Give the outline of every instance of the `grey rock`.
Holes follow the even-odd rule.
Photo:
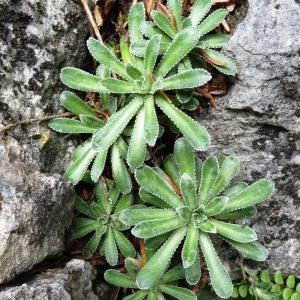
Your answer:
[[[13,279],[15,275],[28,270],[46,258],[62,252],[64,248],[64,235],[72,220],[73,206],[75,195],[72,187],[62,179],[61,175],[57,174],[48,174],[40,172],[37,167],[39,154],[39,149],[31,145],[19,145],[17,141],[10,137],[2,139],[0,143],[0,193],[1,197],[0,208],[0,283]]]
[[[228,95],[218,100],[218,110],[202,116],[200,121],[205,125],[212,136],[213,144],[208,154],[224,153],[237,155],[241,162],[240,173],[236,180],[251,182],[264,177],[271,179],[275,182],[276,190],[271,200],[258,206],[258,215],[251,222],[258,233],[259,239],[269,250],[270,254],[267,262],[271,269],[281,269],[286,272],[300,273],[300,258],[299,254],[300,244],[300,168],[299,164],[300,146],[300,103],[299,99],[300,65],[299,51],[300,47],[299,31],[300,5],[299,1],[289,0],[251,0],[245,19],[237,27],[226,49],[227,53],[233,57],[239,68],[237,78],[233,84]]]
[[[106,299],[104,298],[100,298],[93,292],[92,280],[95,279],[95,271],[91,265],[83,260],[74,259],[66,264],[65,268],[61,269],[50,269],[45,271],[41,274],[33,278],[29,281],[21,285],[10,287],[0,291],[0,299],[3,300],[78,300],[91,300]]]
[[[63,252],[65,233],[71,222],[74,198],[75,194],[73,188],[61,177],[70,159],[70,153],[73,147],[73,141],[50,132],[46,123],[15,127],[0,138],[0,283],[12,280],[16,275],[27,271],[47,257]],[[41,117],[63,112],[59,99],[60,92],[64,89],[59,80],[59,73],[62,66],[73,65],[81,67],[86,59],[86,51],[85,42],[88,29],[85,16],[79,2],[69,0],[65,1],[45,0],[29,1],[16,0],[18,1],[2,0],[0,4],[0,49],[1,53],[0,64],[0,126],[26,119]],[[43,139],[48,142],[43,146]]]

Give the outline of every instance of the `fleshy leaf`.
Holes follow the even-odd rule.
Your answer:
[[[194,48],[199,39],[199,35],[197,29],[191,27],[182,30],[176,34],[172,42],[166,51],[164,55],[161,60],[159,65],[155,72],[156,77],[162,78],[181,60]]]
[[[112,150],[111,158],[112,162],[111,167],[112,165],[112,169],[113,177],[117,184],[121,192],[125,194],[129,193],[131,190],[132,185],[130,176],[123,160],[121,157],[120,152],[116,144],[114,144]]]
[[[156,89],[163,90],[189,89],[201,86],[207,82],[211,79],[211,77],[210,73],[203,69],[191,69],[193,70],[188,70],[180,72],[175,75],[168,77],[162,80],[157,82]]]
[[[218,9],[212,13],[202,21],[198,27],[198,29],[200,36],[202,36],[216,28],[217,26],[221,24],[221,22],[225,19],[228,14],[228,11],[225,9]]]
[[[180,279],[184,279],[185,276],[184,271],[184,270],[181,264],[178,264],[173,268],[168,271],[161,277],[160,282],[166,283],[176,281]]]
[[[61,69],[60,77],[61,81],[66,85],[71,88],[82,91],[91,92],[107,92],[107,91],[102,85],[102,79],[97,76],[96,76],[77,68],[68,67]]]
[[[238,194],[242,191],[248,186],[247,183],[243,182],[237,182],[237,183],[226,189],[223,194],[228,197],[230,198]]]
[[[126,71],[125,66],[115,55],[108,47],[94,38],[90,37],[87,42],[87,46],[91,54],[96,60],[110,69],[111,71],[116,73],[126,79],[130,79],[127,74]]]
[[[144,166],[137,170],[136,169],[135,175],[136,179],[140,186],[144,188],[144,189],[160,198],[170,205],[175,208],[180,207],[184,204],[181,200],[171,188],[165,182],[159,175],[158,173],[151,168],[147,166]]]
[[[266,260],[268,256],[268,252],[266,248],[262,245],[259,243],[255,241],[247,243],[240,243],[229,239],[225,239],[225,241],[229,244],[239,252],[240,252],[243,257],[249,258],[258,261],[264,261]]]
[[[191,146],[184,137],[176,140],[174,147],[174,152],[176,163],[177,164],[179,173],[181,176],[186,173],[194,182],[195,180],[195,160],[193,150]]]
[[[131,243],[119,230],[112,228],[114,237],[117,245],[124,257],[135,257],[136,252],[134,247]]]
[[[183,0],[169,0],[167,1],[168,5],[168,8],[172,15],[172,18],[174,18],[173,23],[177,30],[179,30],[181,29],[182,17],[182,10]]]
[[[173,27],[168,18],[162,13],[158,11],[154,10],[152,10],[151,15],[154,22],[157,26],[160,29],[170,37],[172,38],[176,35],[176,31]]]
[[[92,116],[96,116],[91,107],[79,97],[75,94],[71,92],[67,91],[63,91],[60,96],[60,100],[62,104],[66,109],[75,114],[78,115],[83,114],[81,115]]]
[[[206,151],[210,144],[210,137],[206,129],[187,115],[166,100],[166,99],[159,95],[156,95],[155,102],[161,109],[170,119],[186,138],[193,148],[199,151]]]
[[[210,34],[206,35],[201,38],[200,39],[197,45],[198,47],[203,48],[220,48],[224,46],[229,40],[230,38],[228,35],[224,34],[216,33],[218,34]]]
[[[128,105],[111,116],[106,125],[98,131],[94,132],[92,143],[93,141],[93,147],[97,150],[105,150],[109,148],[114,142],[118,137],[132,118],[136,113],[143,103],[143,98],[138,96],[132,100]]]
[[[162,222],[158,222],[158,220],[144,221],[136,225],[131,231],[134,236],[141,238],[149,238],[157,236],[173,230],[180,227],[184,226],[187,222],[178,216],[174,216],[176,217],[166,218],[162,219]]]
[[[144,132],[145,114],[144,109],[141,109],[138,114],[136,118],[135,124],[132,132],[128,149],[127,156],[127,162],[131,169],[135,169],[141,166],[144,162],[146,155],[146,142],[144,136]]]
[[[139,272],[137,275],[137,284],[140,289],[148,289],[154,286],[158,281],[165,271],[173,255],[184,237],[186,233],[186,228],[183,227],[177,230],[172,235],[156,252],[148,261],[145,265]]]
[[[212,285],[217,295],[222,298],[227,298],[231,296],[233,291],[233,287],[230,279],[223,265],[220,260],[212,243],[207,234],[199,233],[199,239],[200,245],[207,264]]]
[[[65,175],[66,179],[73,183],[75,185],[81,180],[90,164],[96,155],[96,151],[92,150],[91,147],[90,143],[88,143],[83,152],[81,156],[76,159],[67,169]]]
[[[234,220],[245,218],[250,218],[256,215],[257,211],[256,208],[251,206],[243,209],[239,209],[232,211],[226,212],[222,212],[214,217],[218,218],[216,219]]]
[[[112,228],[109,226],[107,230],[107,231],[104,242],[104,247],[105,257],[108,263],[112,266],[113,266],[117,265],[118,261],[118,253],[116,243],[113,235]]]
[[[217,158],[214,156],[210,156],[212,157],[207,158],[202,165],[200,185],[198,195],[199,204],[205,204],[209,201],[209,196],[213,188],[219,173],[219,167]]]
[[[159,208],[170,208],[171,206],[164,201],[163,201],[158,197],[147,191],[143,188],[140,188],[139,192],[140,198],[141,196],[142,201],[148,204],[150,204]]]
[[[130,192],[129,194],[122,194],[118,200],[114,209],[114,213],[116,214],[123,211],[132,206],[133,200],[134,202],[133,196]]]
[[[140,79],[142,75],[140,71],[137,68],[130,64],[127,64],[126,67],[126,71],[129,76],[134,80],[132,81],[136,80],[139,80]]]
[[[156,208],[136,207],[137,208],[132,207],[124,211],[120,214],[120,219],[124,224],[129,225],[135,225],[141,222],[151,220],[162,220],[167,218],[176,217],[177,217],[176,211],[173,209],[162,209]]]
[[[143,37],[141,32],[140,29],[141,24],[145,21],[145,11],[143,3],[135,3],[131,8],[128,15],[128,25],[130,41],[132,43],[140,41]]]
[[[94,234],[88,242],[85,247],[83,251],[83,256],[87,258],[92,256],[92,254],[96,251],[102,236],[105,234],[106,230],[106,226],[101,226],[103,227],[98,227]]]
[[[236,65],[235,65],[233,61],[219,52],[215,50],[211,49],[203,49],[202,52],[204,58],[218,70],[222,73],[226,74],[227,75],[235,75],[237,71]]]
[[[73,133],[77,134],[84,133],[92,133],[96,131],[95,127],[91,127],[84,125],[81,121],[65,118],[56,118],[58,119],[51,120],[48,125],[52,129],[58,132],[63,133]]]
[[[186,280],[190,285],[194,285],[197,284],[200,279],[201,275],[201,268],[198,251],[197,249],[197,255],[195,260],[193,264],[189,267],[185,269],[185,276]]]
[[[71,239],[77,239],[82,237],[90,233],[95,230],[99,227],[99,223],[95,220],[90,218],[84,218],[80,217],[82,218],[77,218],[73,221],[71,229]]]
[[[190,225],[188,229],[187,235],[183,245],[182,253],[181,253],[183,265],[184,269],[188,268],[194,263],[197,256],[198,247],[198,243],[199,229],[194,227],[193,225]]]
[[[102,85],[108,90],[113,93],[127,94],[128,93],[136,93],[138,90],[134,83],[129,82],[113,78],[109,78],[102,81]]]
[[[144,298],[148,295],[148,291],[145,291],[141,290],[137,292],[129,295],[123,298],[122,300],[141,300],[146,299]]]
[[[262,179],[252,184],[243,190],[243,191],[229,199],[229,200],[226,207],[224,211],[230,211],[242,208],[245,208],[262,202],[269,198],[272,194],[274,190],[274,185],[272,181],[266,179]]]
[[[145,52],[144,67],[147,74],[152,74],[154,68],[159,52],[161,40],[161,35],[154,35],[149,41],[146,47]]]
[[[191,19],[192,26],[195,27],[199,24],[208,12],[210,9],[212,5],[212,0],[196,0],[193,5],[191,11],[189,18]]]
[[[180,176],[176,163],[175,157],[173,154],[169,154],[164,160],[164,169],[168,175],[169,176],[170,176],[177,186],[180,186]]]
[[[221,213],[224,209],[227,203],[229,198],[224,196],[220,196],[215,198],[208,203],[205,208],[205,215],[208,216],[208,217],[217,215]]]
[[[84,125],[95,128],[96,129],[102,128],[105,124],[105,121],[99,118],[93,116],[89,116],[83,115],[80,114],[79,116],[80,120]]]
[[[161,284],[160,287],[161,291],[175,298],[175,299],[184,300],[196,300],[197,298],[195,294],[190,290],[185,288],[180,287],[171,285]]]
[[[195,183],[188,174],[184,173],[181,178],[180,183],[180,189],[184,200],[187,206],[191,209],[192,209],[196,208],[197,204],[196,193]]]
[[[247,226],[242,226],[240,225],[227,223],[215,220],[211,220],[211,223],[216,227],[217,231],[220,235],[225,236],[225,237],[240,243],[246,243],[251,242],[257,240],[257,236],[254,230],[250,228]]]
[[[154,100],[153,95],[146,95],[144,99],[145,118],[145,122],[144,127],[145,125],[144,132],[145,138],[147,142],[150,146],[154,146],[158,137],[159,133],[159,126],[155,109],[154,104]]]
[[[135,281],[135,278],[133,278],[116,270],[110,269],[105,271],[104,276],[105,280],[109,283],[116,286],[126,288],[137,288]]]
[[[107,151],[100,151],[96,156],[96,157],[93,163],[91,170],[91,179],[95,182],[97,182],[99,178],[103,171],[105,164],[107,155]]]

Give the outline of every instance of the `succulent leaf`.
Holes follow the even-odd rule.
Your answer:
[[[219,166],[217,158],[218,157],[212,156],[208,158],[207,158],[202,165],[201,178],[198,197],[199,204],[206,204],[209,200],[209,196],[214,186],[218,176],[219,170]]]
[[[204,36],[201,38],[200,39],[197,45],[199,47],[204,49],[205,48],[220,48],[224,46],[229,40],[230,38],[229,36],[225,34],[218,33],[216,34],[208,34]]]
[[[162,284],[160,286],[161,291],[175,298],[175,299],[184,300],[196,300],[197,298],[195,294],[190,290],[185,288],[170,285]]]
[[[181,264],[177,265],[173,268],[168,271],[161,277],[160,282],[165,283],[173,282],[184,278],[185,277],[184,270]]]
[[[73,239],[77,239],[82,237],[90,233],[95,230],[99,227],[99,223],[96,220],[87,218],[76,218],[73,222],[71,230],[71,238]]]
[[[217,26],[221,24],[221,22],[225,19],[228,14],[228,11],[225,9],[218,9],[209,15],[202,21],[198,27],[198,31],[200,35],[201,36],[202,36],[216,28]]]
[[[234,220],[246,218],[250,218],[256,215],[257,211],[256,208],[251,206],[243,209],[238,209],[233,211],[225,212],[221,212],[220,214],[216,215],[216,218],[219,219]]]
[[[158,222],[157,220],[144,221],[137,224],[131,231],[134,236],[141,238],[145,238],[145,239],[157,236],[164,233],[172,231],[177,228],[184,226],[184,225],[188,222],[177,216],[173,217],[167,218],[162,219],[162,222]]]
[[[185,278],[187,282],[191,285],[195,285],[199,282],[201,275],[201,268],[198,251],[197,249],[197,255],[195,260],[193,264],[189,267],[185,269]]]
[[[83,256],[88,258],[89,257],[93,256],[92,255],[96,250],[103,235],[105,234],[106,230],[106,226],[101,226],[96,229],[95,232],[91,238],[86,245],[83,251]]]
[[[68,91],[63,91],[60,96],[60,100],[63,106],[69,111],[77,115],[81,115],[80,114],[88,116],[96,116],[95,114],[89,105],[81,99],[77,95],[73,93]]]
[[[118,261],[118,252],[114,236],[112,231],[112,227],[108,226],[104,242],[104,247],[105,257],[108,263],[112,266],[113,266],[117,265]]]
[[[266,260],[268,256],[268,252],[266,248],[262,245],[259,243],[255,241],[247,243],[241,243],[234,241],[230,239],[225,239],[225,240],[228,244],[234,248],[244,257],[252,259],[258,261],[264,261]]]
[[[191,51],[195,46],[198,41],[199,37],[198,31],[194,28],[186,28],[176,34],[172,42],[161,59],[160,63],[155,71],[155,77],[163,78],[171,69]]]
[[[147,142],[150,146],[154,146],[158,137],[159,133],[159,126],[155,109],[154,104],[154,100],[153,95],[146,95],[144,99],[145,118],[144,131],[144,135]]]
[[[87,46],[89,51],[94,58],[100,63],[107,67],[108,68],[112,71],[126,79],[130,79],[131,78],[127,75],[125,66],[115,55],[108,47],[94,38],[90,37],[87,42]]]
[[[92,166],[91,171],[91,178],[93,182],[97,182],[102,173],[106,162],[107,152],[108,151],[101,151],[99,152],[98,152]]]
[[[180,188],[182,195],[183,198],[187,206],[192,209],[196,208],[197,204],[196,191],[195,183],[188,174],[184,173],[181,178],[180,183]]]
[[[142,289],[148,289],[155,285],[158,281],[165,271],[168,265],[170,260],[173,255],[186,234],[186,228],[182,227],[174,232],[171,236],[156,252],[148,261],[145,265],[139,272],[137,276],[137,286]]]
[[[141,109],[138,114],[136,118],[135,124],[132,132],[129,144],[127,155],[127,162],[131,169],[135,169],[141,166],[144,162],[146,155],[146,141],[144,137],[145,112],[144,109]]]
[[[68,67],[61,69],[60,77],[61,81],[66,85],[71,88],[82,91],[89,92],[107,92],[107,91],[102,85],[102,79],[97,76],[96,76],[77,68]]]
[[[170,103],[160,95],[156,95],[155,102],[161,109],[170,119],[186,138],[193,148],[199,151],[205,151],[209,147],[210,143],[210,137],[208,133],[204,127],[195,121],[180,110]]]
[[[181,200],[171,188],[165,182],[159,175],[158,173],[151,168],[147,166],[143,166],[135,172],[135,176],[138,183],[142,187],[149,192],[155,195],[163,200],[171,206],[175,208],[183,206],[183,202]]]
[[[212,0],[196,0],[193,5],[191,11],[189,18],[191,19],[191,25],[194,27],[198,26],[198,25],[209,11],[212,5]]]
[[[48,125],[52,129],[58,132],[63,133],[73,133],[77,134],[84,133],[92,133],[96,131],[97,130],[93,127],[88,126],[84,124],[80,121],[66,118],[56,118],[58,119],[51,120]]]
[[[92,141],[93,143],[93,147],[97,150],[105,150],[109,148],[114,142],[118,137],[136,113],[143,103],[143,97],[137,96],[126,106],[113,115],[108,121],[106,125],[102,128],[94,133]]]
[[[229,198],[224,196],[219,196],[210,201],[205,207],[205,215],[209,217],[212,216],[219,215],[224,209],[225,208]]]
[[[194,227],[192,223],[188,228],[187,236],[186,237],[183,246],[182,252],[181,254],[182,258],[183,266],[185,269],[191,267],[192,265],[195,261],[197,257],[198,245],[199,241],[198,240],[199,233],[199,229]]]
[[[145,57],[144,64],[144,68],[147,74],[152,74],[154,67],[156,63],[159,52],[161,40],[161,35],[156,35],[152,37],[147,44],[145,51]]]
[[[109,269],[105,271],[104,276],[105,280],[111,284],[112,284],[119,287],[128,288],[137,288],[135,281],[135,279],[131,277],[116,270],[110,269]]]
[[[129,225],[135,225],[141,222],[151,220],[162,220],[167,218],[178,217],[175,210],[173,209],[163,209],[155,208],[137,207],[133,207],[123,211],[120,215],[120,219],[124,224]]]
[[[113,234],[117,245],[124,257],[134,257],[136,253],[134,246],[131,243],[123,234],[122,232],[116,229],[112,228]]]
[[[199,240],[203,255],[204,255],[208,268],[212,285],[217,295],[222,298],[227,298],[231,296],[233,291],[233,287],[230,279],[227,272],[221,262],[211,241],[208,236],[204,233],[199,233]]]
[[[159,80],[156,88],[160,90],[170,90],[185,89],[189,89],[201,86],[207,82],[211,79],[211,75],[206,71],[203,69],[194,69],[190,70],[186,70],[166,78],[160,81]]]
[[[151,15],[152,18],[157,27],[169,36],[169,37],[174,38],[175,34],[176,36],[176,31],[167,17],[162,13],[158,11],[154,10],[152,10]]]
[[[180,175],[177,166],[174,154],[169,154],[164,160],[164,169],[168,175],[168,177],[169,175],[178,187],[180,184]],[[176,146],[176,141],[175,144]]]
[[[129,193],[131,190],[132,185],[130,176],[127,169],[125,164],[122,158],[119,150],[116,144],[114,144],[112,148],[111,158],[112,164],[111,163],[112,169],[113,177],[117,184],[121,192],[125,194]]]
[[[165,202],[166,201],[160,201],[162,200],[158,197],[147,191],[143,188],[140,188],[139,192],[140,198],[141,196],[142,201],[148,204],[150,204],[156,207],[163,208],[169,208],[172,207]]]
[[[95,157],[97,153],[97,152],[92,149],[91,148],[91,143],[87,143],[84,147],[84,151],[83,151],[81,156],[76,159],[75,161],[70,164],[66,171],[65,176],[67,180],[71,182],[75,185],[81,180],[89,166],[92,161]]]
[[[272,194],[274,190],[274,184],[270,180],[264,179],[262,179],[252,184],[243,190],[243,191],[229,199],[229,200],[226,207],[224,211],[230,211],[242,208],[246,208],[262,202],[269,198]]]
[[[145,21],[145,11],[143,3],[135,3],[131,8],[129,12],[128,19],[128,23],[129,35],[131,43],[137,42],[141,40],[143,38],[140,29],[141,24]]]
[[[248,243],[257,240],[257,236],[254,230],[252,229],[247,226],[242,226],[240,225],[227,223],[215,220],[213,220],[209,221],[216,227],[217,231],[219,234],[237,242],[242,243]]]
[[[102,85],[108,90],[113,93],[127,94],[130,93],[136,93],[138,90],[135,84],[130,82],[125,81],[113,78],[109,78],[102,81]]]

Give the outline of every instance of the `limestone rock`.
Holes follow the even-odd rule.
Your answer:
[[[38,148],[31,145],[26,145],[20,146],[17,141],[12,138],[8,137],[1,140],[0,147],[0,193],[1,197],[0,208],[0,283],[13,279],[15,275],[28,270],[36,264],[42,261],[47,257],[57,254],[63,251],[64,243],[64,235],[72,220],[73,206],[75,195],[72,187],[62,179],[61,175],[57,174],[53,175],[42,173],[37,168],[39,153]]]
[[[300,273],[300,258],[299,254],[300,244],[300,162],[300,100],[299,96],[300,68],[300,60],[299,56],[300,42],[299,31],[300,5],[299,1],[289,0],[251,0],[245,19],[237,27],[226,49],[227,53],[234,58],[238,66],[238,74],[228,95],[218,100],[218,110],[202,116],[200,120],[207,128],[211,134],[213,144],[208,154],[220,153],[236,155],[241,160],[240,180],[251,182],[260,178],[264,177],[274,180],[277,190],[271,200],[258,206],[258,216],[251,221],[261,241],[270,251],[268,263],[272,269],[280,268],[286,272]]]
[[[77,300],[96,300],[101,299],[93,292],[92,281],[95,277],[95,271],[90,264],[82,260],[74,259],[67,263],[64,269],[50,269],[35,277],[28,282],[18,286],[7,288],[0,292],[0,299],[3,300],[70,300],[72,299]]]

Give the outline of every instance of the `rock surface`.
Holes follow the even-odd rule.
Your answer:
[[[236,60],[238,67],[238,75],[228,95],[218,101],[218,110],[202,117],[200,121],[205,125],[212,136],[213,144],[209,153],[218,153],[233,154],[240,158],[241,164],[239,179],[250,182],[265,177],[274,180],[276,187],[276,192],[270,201],[258,207],[258,216],[251,222],[257,231],[259,238],[270,251],[268,263],[272,269],[280,268],[286,272],[293,272],[300,275],[300,258],[299,254],[300,244],[300,143],[300,99],[299,94],[300,70],[300,25],[298,21],[300,17],[300,2],[292,0],[251,0],[245,19],[238,25],[226,49],[227,53]]]
[[[28,270],[36,264],[42,261],[47,257],[62,252],[64,248],[64,235],[71,222],[75,195],[72,187],[64,181],[59,174],[49,174],[41,173],[38,167],[39,153],[39,149],[32,145],[20,145],[14,138],[8,137],[2,139],[0,145],[0,193],[1,197],[0,210],[0,283],[13,279],[15,275]]]
[[[90,264],[82,260],[74,259],[67,263],[64,269],[53,269],[47,270],[40,275],[34,278],[28,282],[18,286],[8,288],[0,292],[0,299],[3,300],[70,300],[72,299],[77,300],[96,300],[101,299],[93,292],[92,281],[95,277],[95,271]]]
[[[50,133],[46,123],[40,125],[34,124],[26,126],[20,126],[2,135],[0,144],[0,283],[11,280],[18,274],[26,271],[49,256],[56,255],[64,250],[64,235],[71,222],[74,197],[73,188],[62,179],[72,142]],[[71,0],[64,1],[46,0],[35,1],[3,0],[0,4],[0,49],[1,53],[0,64],[0,124],[4,125],[26,119],[55,114],[63,111],[58,95],[63,89],[59,81],[59,74],[61,66],[72,65],[81,66],[86,58],[86,49],[85,44],[87,29],[85,16],[80,5]]]

